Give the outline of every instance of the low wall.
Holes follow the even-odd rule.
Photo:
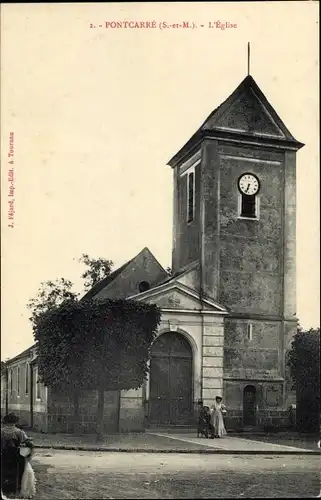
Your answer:
[[[40,432],[48,432],[48,417],[47,413],[43,413],[35,412],[33,414],[33,429],[34,429]]]
[[[269,427],[277,427],[290,428],[293,424],[293,422],[290,415],[290,411],[276,410],[265,410],[263,411],[257,411],[256,416],[256,427],[263,430]],[[229,410],[228,413],[224,419],[225,421],[225,425],[227,430],[242,430],[244,426],[243,425],[243,415],[242,411],[238,410]]]
[[[144,432],[145,428],[145,416],[143,394],[143,389],[141,388],[137,390],[122,391],[120,399],[119,424],[119,432]]]
[[[75,432],[83,434],[96,433],[97,408],[97,391],[86,391],[82,393],[79,399],[79,417],[76,422],[74,418],[74,408],[73,399],[69,396],[60,392],[54,391],[48,388],[48,395],[46,408],[44,405],[40,407],[38,403],[34,406],[33,417],[33,428],[38,431],[42,432],[57,433],[70,433]],[[145,432],[145,418],[143,394],[143,388],[137,390],[121,391],[111,391],[105,392],[104,411],[104,433],[129,432]],[[29,405],[25,405],[25,407],[15,405],[9,406],[9,411],[13,411],[19,414],[20,418],[20,425],[23,427],[31,427],[31,417]],[[6,413],[5,408],[1,408],[2,416]]]
[[[66,433],[73,432],[75,424],[78,433],[96,433],[97,403],[98,396],[96,391],[85,391],[80,395],[79,402],[79,419],[75,422],[74,415],[74,407],[72,398],[68,395],[50,390],[48,394],[48,431],[55,433]],[[104,399],[104,433],[118,432],[119,406],[119,391],[106,391]]]

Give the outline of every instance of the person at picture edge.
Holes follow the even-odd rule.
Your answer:
[[[1,495],[15,495],[19,496],[21,492],[21,484],[22,478],[25,468],[27,458],[21,455],[20,451],[21,447],[26,446],[31,449],[33,448],[33,444],[24,431],[16,426],[20,418],[14,413],[9,413],[3,417],[3,424],[1,428]]]

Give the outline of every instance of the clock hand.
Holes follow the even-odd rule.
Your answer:
[[[250,187],[250,184],[248,184],[246,191],[247,193]]]

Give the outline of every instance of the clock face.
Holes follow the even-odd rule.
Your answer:
[[[260,184],[258,178],[253,174],[249,173],[245,173],[239,178],[238,185],[239,189],[243,194],[251,196],[257,194],[259,190],[260,186]]]

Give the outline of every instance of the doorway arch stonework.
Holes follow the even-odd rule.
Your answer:
[[[193,416],[193,349],[190,341],[180,332],[167,331],[159,335],[154,342],[151,349],[149,387],[149,419],[150,423],[160,425],[186,425],[190,423]]]

